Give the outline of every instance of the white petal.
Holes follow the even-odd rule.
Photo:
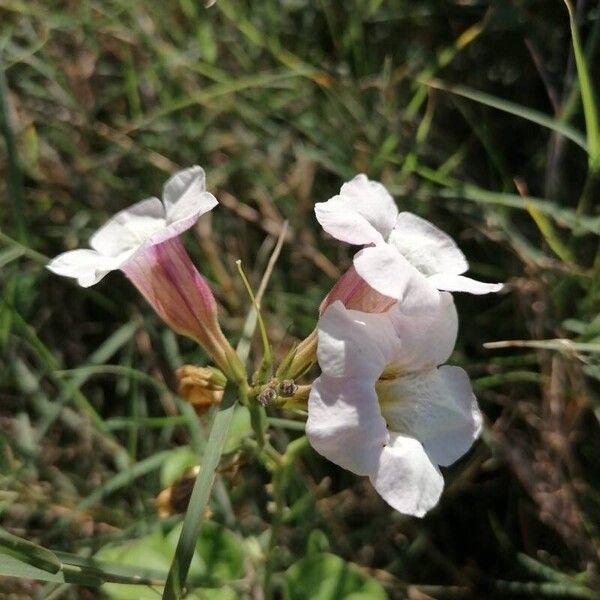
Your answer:
[[[145,244],[150,237],[165,229],[166,223],[163,204],[156,198],[148,198],[116,214],[102,227],[94,234],[90,240],[91,247],[102,255],[115,257],[125,252],[139,248]]]
[[[446,273],[459,274],[465,272],[468,268],[468,264],[463,254],[451,237],[428,221],[408,212],[402,212],[398,216],[394,229],[389,239],[390,244],[394,245],[400,253],[404,255],[408,261],[424,274],[429,275],[436,273]]]
[[[382,450],[376,472],[370,476],[372,484],[385,501],[398,511],[405,514],[421,517],[436,505],[441,495],[444,484],[443,478],[438,468],[430,459],[420,443],[412,437],[392,434],[389,444]]]
[[[82,287],[89,287],[99,282],[107,273],[120,267],[123,260],[118,257],[106,257],[93,250],[85,249],[81,249],[63,253],[56,257],[47,265],[47,269],[58,275],[75,278]]]
[[[390,430],[401,432],[415,437],[422,443],[430,457],[438,464],[444,466],[450,465],[466,453],[480,433],[482,424],[482,418],[467,375],[463,369],[457,367],[445,366],[440,368],[400,377],[395,380],[378,382],[377,386],[382,412]]]
[[[331,377],[344,377],[353,376],[367,378],[373,383],[379,376],[389,360],[400,352],[400,341],[395,334],[390,318],[386,313],[372,314],[346,309],[341,302],[337,301],[325,310],[318,323],[318,345],[317,356],[322,371]]]
[[[215,207],[218,203],[215,197],[206,191],[205,184],[205,171],[199,166],[195,166],[188,169],[180,171],[174,175],[166,182],[163,192],[163,199],[169,231],[172,233],[171,238],[193,226],[200,216]]]
[[[395,248],[388,244],[384,243],[372,247],[368,247],[358,252],[354,258],[354,266],[358,274],[373,288],[381,294],[397,299],[401,303],[404,310],[419,309],[432,306],[436,306],[439,302],[439,294],[433,285],[406,260]]]
[[[388,312],[397,338],[402,342],[391,361],[393,369],[406,372],[413,372],[435,367],[446,362],[453,350],[456,341],[458,326],[458,318],[452,295],[443,291],[440,295],[440,301],[438,306],[412,314],[403,312],[401,304]]]
[[[325,231],[337,239],[353,244],[365,244],[376,243],[386,240],[393,229],[398,211],[393,199],[382,184],[368,179],[364,174],[361,174],[342,186],[339,195],[333,197],[325,203],[316,203],[315,210],[317,219]]]
[[[334,463],[359,475],[367,475],[373,473],[376,468],[380,453],[388,438],[386,427],[381,414],[373,383],[363,378],[333,378],[322,374],[313,383],[308,403],[308,419],[306,425],[306,433],[309,441],[316,451]]]
[[[428,279],[432,285],[441,290],[460,292],[466,292],[478,295],[481,295],[500,291],[504,286],[500,283],[484,283],[464,276],[442,273],[430,276]]]

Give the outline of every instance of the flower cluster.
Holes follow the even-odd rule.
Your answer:
[[[361,174],[342,186],[340,194],[315,206],[316,217],[327,233],[340,240],[363,247],[353,258],[353,266],[339,281],[322,304],[317,331],[317,355],[322,374],[314,381],[308,403],[307,435],[314,448],[329,460],[359,475],[368,476],[377,491],[395,510],[420,517],[437,504],[444,485],[439,466],[451,465],[468,450],[481,431],[482,418],[468,378],[461,368],[444,365],[454,347],[459,323],[450,290],[481,294],[498,291],[503,285],[478,282],[463,275],[469,264],[451,237],[413,213],[399,212],[385,187]]]
[[[451,290],[482,294],[500,290],[502,285],[483,283],[464,276],[469,264],[451,237],[420,217],[399,210],[385,187],[361,174],[342,186],[339,195],[315,206],[316,217],[323,229],[337,239],[360,247],[351,266],[321,303],[317,330],[294,351],[266,386],[256,386],[255,402],[267,405],[280,398],[289,405],[308,402],[307,437],[314,448],[326,458],[359,475],[368,476],[376,490],[395,510],[420,517],[436,504],[444,486],[439,467],[449,465],[465,454],[481,431],[482,418],[468,378],[461,368],[444,365],[452,352],[457,337],[458,321]],[[179,172],[165,183],[162,199],[148,198],[117,214],[92,236],[89,248],[59,254],[47,267],[55,273],[76,279],[85,288],[98,282],[111,270],[121,270],[172,329],[201,343],[221,372],[187,365],[179,371],[180,393],[201,412],[221,400],[226,378],[248,391],[246,371],[219,327],[216,301],[208,284],[193,264],[178,236],[194,225],[199,217],[217,205],[216,197],[206,191],[204,170],[197,166]],[[310,385],[299,386],[292,380],[310,367],[316,355],[322,374]]]

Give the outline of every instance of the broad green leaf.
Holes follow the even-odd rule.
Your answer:
[[[225,586],[217,588],[199,588],[186,596],[186,600],[237,600],[239,596],[234,589],[228,586]]]
[[[306,543],[307,549],[306,551],[308,555],[319,554],[327,551],[330,546],[329,541],[327,537],[323,531],[319,529],[314,529],[316,530],[311,531],[308,537],[307,544]]]
[[[190,587],[206,585],[217,586],[222,583],[241,578],[244,574],[244,554],[242,544],[232,531],[214,522],[207,521],[203,523],[189,570],[189,581]],[[95,557],[104,561],[111,561],[126,565],[143,567],[166,573],[170,565],[182,527],[181,523],[165,534],[159,531],[127,543],[105,546]],[[103,590],[112,600],[144,600],[160,596],[164,586],[146,587],[138,585],[127,585],[110,583],[103,586]],[[212,597],[213,590],[206,590],[207,597]]]
[[[238,450],[241,446],[244,440],[252,434],[252,430],[250,414],[249,410],[243,406],[236,406],[223,451],[224,454],[229,454]]]
[[[339,557],[328,553],[322,553],[309,556],[292,565],[286,572],[285,579],[286,589],[285,600],[386,600],[388,596],[379,582],[361,573],[356,566],[346,562]]]
[[[154,569],[167,572],[170,564],[169,550],[162,532],[158,531],[150,535],[124,544],[104,547],[95,555],[98,559],[117,562],[127,565]],[[160,587],[153,588],[146,586],[108,583],[102,586],[102,590],[111,598],[115,600],[156,600]]]
[[[172,452],[161,467],[160,476],[161,486],[165,488],[173,484],[183,476],[186,471],[198,464],[199,459],[197,454],[188,446],[184,446]]]

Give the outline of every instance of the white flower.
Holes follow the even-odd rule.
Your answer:
[[[419,273],[424,275],[431,287],[447,291],[461,291],[479,294],[500,291],[502,284],[483,283],[461,275],[468,269],[468,263],[452,238],[429,222],[409,212],[399,212],[393,199],[382,184],[368,179],[363,173],[341,187],[340,194],[333,197],[326,202],[315,204],[316,217],[326,232],[338,239],[354,245],[368,246],[354,256],[354,266],[358,274],[373,288],[380,293],[399,300],[406,299],[421,305],[424,301],[413,292],[415,288],[426,294],[427,288],[414,282]]]
[[[172,175],[164,186],[162,203],[158,198],[146,199],[118,213],[94,234],[90,240],[91,249],[81,249],[63,253],[51,261],[47,268],[56,274],[76,278],[81,286],[88,287],[100,281],[108,272],[118,269],[123,272],[159,315],[174,331],[195,340],[205,348],[213,360],[230,380],[245,381],[245,369],[219,327],[216,301],[208,284],[194,266],[179,237],[181,233],[193,226],[201,215],[212,209],[217,203],[216,198],[205,190],[205,173],[201,167],[195,166]]]
[[[327,308],[318,324],[318,360],[323,374],[313,383],[308,406],[307,436],[312,446],[329,460],[359,475],[368,476],[378,493],[395,509],[406,514],[422,516],[437,503],[443,488],[443,478],[438,467],[450,465],[466,452],[480,433],[482,420],[467,374],[459,367],[441,366],[452,352],[457,334],[457,315],[451,295],[442,291],[437,308],[423,311],[418,315],[403,313],[399,303],[385,313],[373,314],[346,309],[339,300]]]
[[[132,260],[138,252],[177,236],[194,225],[200,216],[213,208],[218,203],[215,197],[205,190],[205,173],[201,167],[195,166],[174,174],[164,185],[162,202],[156,197],[145,199],[118,213],[113,217],[90,238],[91,249],[81,249],[63,253],[52,260],[46,268],[59,275],[76,278],[81,286],[88,287],[97,283],[110,271],[124,268]]]

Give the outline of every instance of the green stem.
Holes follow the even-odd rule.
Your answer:
[[[272,353],[265,325],[260,311],[260,307],[255,297],[249,282],[242,267],[240,260],[236,261],[236,265],[247,292],[255,311],[262,343],[263,347],[263,356],[262,365],[259,371],[266,373],[269,378],[272,364]]]
[[[300,455],[308,445],[308,441],[305,435],[291,442],[288,446],[285,453],[277,463],[277,468],[273,477],[273,496],[275,503],[275,510],[271,526],[271,530],[267,552],[263,584],[263,593],[266,600],[272,599],[272,577],[275,567],[276,548],[282,524],[284,519],[285,503],[285,491],[287,487],[287,483],[296,461]]]

